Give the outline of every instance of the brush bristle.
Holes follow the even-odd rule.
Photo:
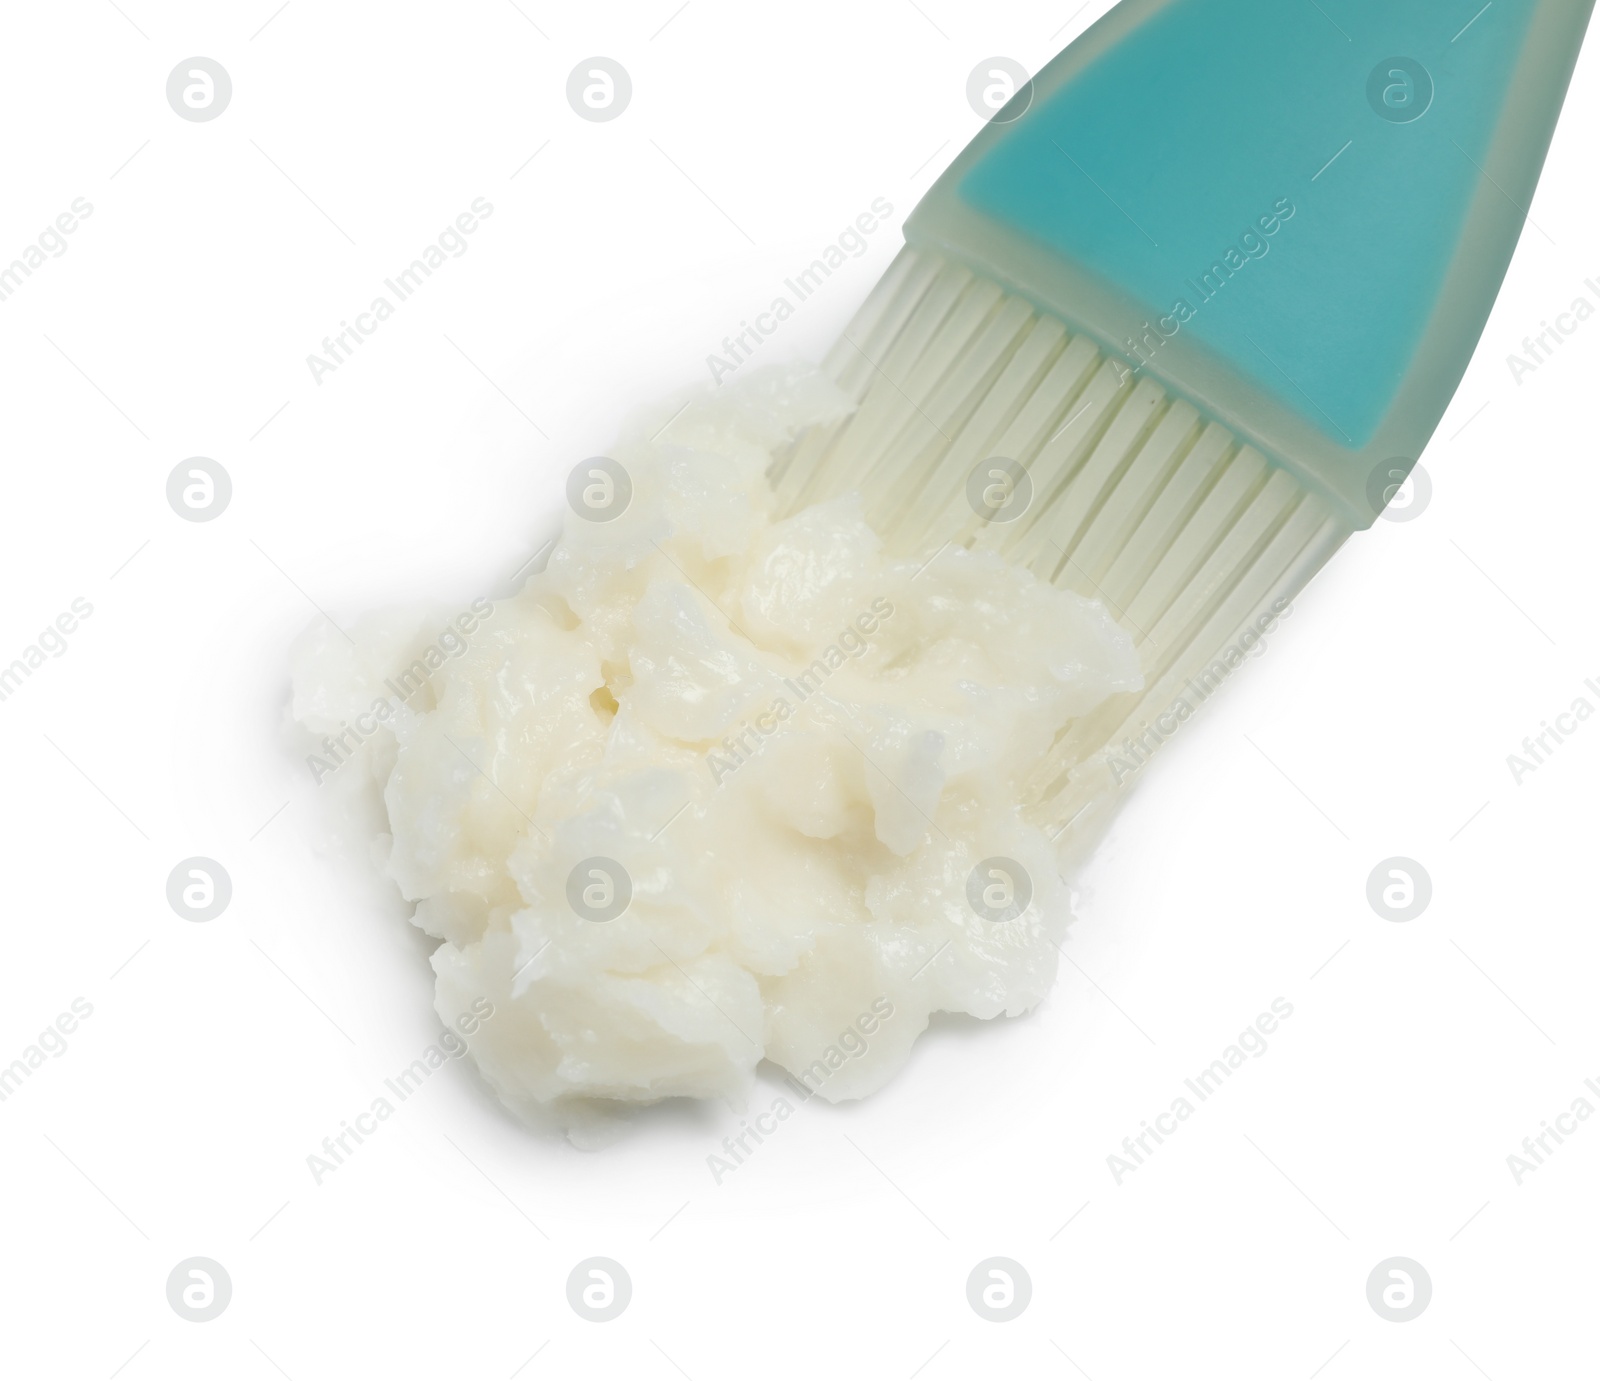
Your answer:
[[[1115,697],[1092,714],[1065,724],[1029,786],[1026,808],[1067,849],[1093,835],[1100,807],[1132,779],[1165,737],[1181,698],[1185,721],[1237,666],[1244,632],[1292,599],[1350,533],[1330,504],[1221,425],[1027,301],[939,256],[907,248],[899,255],[824,362],[824,368],[859,405],[846,420],[804,434],[772,469],[771,480],[786,513],[850,489],[862,493],[867,518],[896,553],[931,556],[947,543],[997,551],[1057,585],[1102,601],[1136,641],[1145,673],[1145,690]],[[1027,473],[1032,499],[1016,521],[988,521],[968,498],[968,479],[982,462],[1013,461]]]

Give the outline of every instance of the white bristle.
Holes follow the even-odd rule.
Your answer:
[[[1063,588],[1103,601],[1136,642],[1145,672],[1145,690],[1118,697],[1063,727],[1031,783],[1027,806],[1052,835],[1088,836],[1095,809],[1127,782],[1166,736],[1157,727],[1180,697],[1196,709],[1232,671],[1224,655],[1254,621],[1293,597],[1350,533],[1329,503],[1221,425],[1025,300],[935,255],[909,249],[901,252],[828,357],[824,367],[859,406],[848,419],[801,436],[771,474],[785,512],[853,489],[862,495],[867,516],[894,552],[931,556],[947,543],[995,550]],[[967,496],[968,479],[980,464],[997,458],[1019,463],[1033,485],[1030,505],[1016,522],[991,522],[974,510]]]

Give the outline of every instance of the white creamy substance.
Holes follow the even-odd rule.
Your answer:
[[[765,474],[775,451],[806,425],[838,419],[850,404],[822,375],[793,369],[761,373],[692,403],[653,441],[660,418],[612,452],[633,486],[624,512],[600,523],[570,513],[547,565],[514,596],[459,612],[376,617],[353,629],[354,645],[322,620],[295,647],[293,716],[318,742],[310,762],[325,791],[380,791],[387,824],[377,852],[425,932],[436,938],[437,1011],[448,1026],[484,997],[494,1009],[469,1042],[483,1075],[510,1108],[590,1134],[616,1107],[678,1096],[744,1098],[764,1057],[833,1101],[867,1095],[889,1080],[934,1011],[1019,1015],[1050,990],[1070,915],[1052,844],[1018,809],[1022,783],[1064,722],[1141,681],[1132,642],[1102,608],[995,557],[951,547],[927,564],[889,557],[848,494],[777,520]],[[1026,911],[1008,920],[986,919],[968,898],[975,867],[994,858],[1020,863],[1032,887]],[[979,875],[979,895],[1000,903],[1017,894],[994,872]],[[621,915],[601,916],[632,885]]]

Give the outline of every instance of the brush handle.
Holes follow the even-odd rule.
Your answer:
[[[953,164],[907,222],[907,242],[956,259],[1027,297],[1214,415],[1339,504],[1355,527],[1367,527],[1433,433],[1467,366],[1519,238],[1594,0],[1497,0],[1474,13],[1478,0],[1126,0],[1022,89]]]

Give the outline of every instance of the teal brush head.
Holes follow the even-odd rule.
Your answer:
[[[1125,0],[1019,91],[950,166],[906,222],[907,245],[828,357],[827,368],[859,404],[850,419],[804,436],[772,477],[790,507],[855,488],[890,546],[931,555],[947,542],[995,549],[1111,607],[1140,647],[1147,686],[1063,728],[1034,781],[1030,804],[1068,844],[1090,837],[1097,811],[1228,678],[1307,581],[1350,534],[1370,526],[1421,455],[1465,372],[1519,238],[1594,0],[1496,0],[1480,8],[1435,0],[1341,0],[1321,6],[1274,0]]]

